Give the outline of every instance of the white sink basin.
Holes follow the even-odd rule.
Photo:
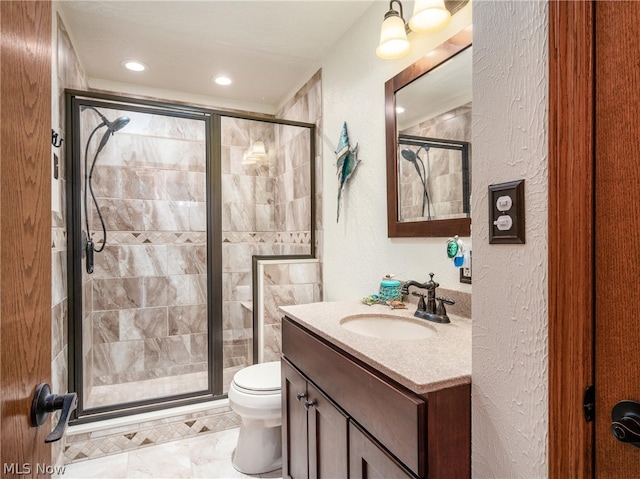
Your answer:
[[[345,317],[340,320],[340,325],[350,331],[366,336],[384,339],[401,340],[423,339],[431,337],[436,334],[436,329],[422,320],[396,316],[397,315],[379,314],[360,314]]]

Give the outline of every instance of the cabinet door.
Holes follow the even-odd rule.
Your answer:
[[[390,454],[382,449],[358,428],[352,421],[349,426],[349,442],[350,446],[349,465],[350,479],[409,479],[414,477],[401,466],[397,462]]]
[[[308,406],[309,479],[331,479],[348,477],[348,417],[340,410],[323,394],[308,382],[307,388],[309,401]]]
[[[307,383],[304,377],[283,359],[281,363],[282,371],[282,408],[283,478],[302,479],[308,479],[308,439],[307,412],[303,404],[307,399]]]

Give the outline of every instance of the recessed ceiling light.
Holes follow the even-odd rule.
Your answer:
[[[138,72],[146,70],[146,65],[142,63],[137,61],[130,60],[128,61],[123,61],[122,64],[125,68],[129,70]]]
[[[400,114],[405,112],[405,108],[401,106],[397,106],[396,109],[396,113]]]
[[[223,76],[216,76],[211,79],[216,83],[216,84],[225,86],[229,85],[233,82],[232,81],[229,77]]]

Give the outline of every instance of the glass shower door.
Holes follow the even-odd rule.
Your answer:
[[[82,382],[82,409],[109,411],[131,403],[140,404],[185,397],[210,390],[210,316],[208,309],[210,262],[208,255],[208,214],[207,185],[209,117],[76,99],[78,146],[74,160],[80,201],[71,202],[81,258],[74,266],[81,276],[82,318],[81,356],[81,374],[76,373],[76,382]]]

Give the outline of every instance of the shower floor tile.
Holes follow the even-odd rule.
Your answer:
[[[163,377],[111,385],[93,386],[86,392],[84,403],[86,408],[106,406],[126,402],[153,399],[170,395],[184,394],[189,392],[206,390],[208,385],[208,377],[207,372],[197,372],[173,376]],[[224,391],[228,391],[231,382],[235,373],[247,366],[245,365],[223,368],[223,381]]]
[[[197,372],[172,376],[111,385],[93,386],[85,397],[85,407],[98,407],[138,400],[153,399],[170,395],[181,394],[201,390],[206,390],[208,382],[207,372]]]
[[[236,471],[231,464],[231,457],[237,441],[239,428],[203,435],[128,452],[67,465],[61,479],[117,479],[140,478],[169,479],[228,479],[253,477],[282,479],[282,470],[258,476],[249,476]]]

